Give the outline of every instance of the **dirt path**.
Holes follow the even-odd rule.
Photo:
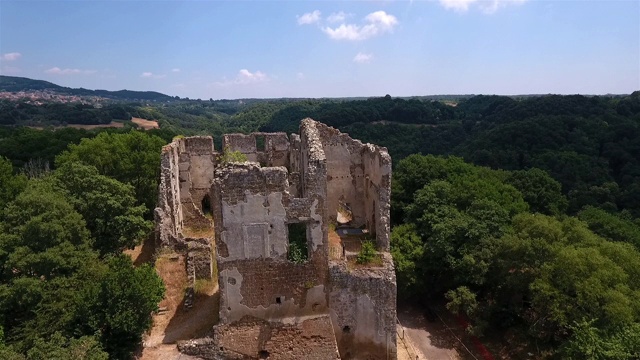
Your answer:
[[[178,360],[197,359],[179,353],[175,345],[177,341],[200,337],[204,336],[218,321],[219,293],[216,281],[199,281],[200,287],[196,292],[192,309],[184,308],[184,297],[187,284],[186,266],[184,256],[173,252],[169,251],[157,255],[155,262],[155,267],[158,274],[163,280],[166,288],[165,297],[159,304],[160,311],[153,317],[154,324],[152,328],[144,337],[142,347],[135,359],[140,360]],[[148,253],[152,251],[143,247],[127,252],[133,258],[135,265],[148,261]]]
[[[423,310],[409,305],[399,305],[397,315],[404,329],[405,338],[416,351],[419,359],[438,360],[476,360],[475,355],[470,354],[465,348],[465,334],[455,327],[450,328],[455,324],[451,316],[445,312],[437,311],[438,317],[432,321],[427,320]]]

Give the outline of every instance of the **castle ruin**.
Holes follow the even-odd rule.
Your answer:
[[[155,211],[157,244],[186,254],[189,282],[217,277],[220,294],[220,323],[213,328],[210,337],[188,341],[178,346],[183,353],[210,359],[396,359],[396,282],[393,262],[389,252],[391,159],[385,148],[355,140],[335,129],[310,119],[301,121],[299,134],[272,133],[228,134],[222,138],[223,151],[215,151],[212,137],[190,137],[177,139],[163,148],[159,203]],[[365,265],[355,261],[366,238],[373,242],[377,251],[373,260]],[[223,152],[244,153],[248,162],[224,162]],[[199,236],[197,229],[212,229],[212,236]]]

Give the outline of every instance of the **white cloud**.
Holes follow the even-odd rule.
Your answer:
[[[175,73],[181,72],[181,69],[177,68],[173,68],[171,71]]]
[[[347,18],[348,14],[347,14],[342,11],[339,12],[330,14],[327,18],[327,21],[331,23],[342,22]]]
[[[22,55],[21,53],[15,52],[11,52],[13,53],[9,53],[3,54],[0,58],[1,59],[7,61],[11,61],[18,60]]]
[[[451,9],[457,11],[467,11],[468,9],[470,4],[475,2],[478,0],[439,0],[440,4],[446,8],[447,9]]]
[[[260,71],[251,72],[246,69],[241,69],[238,73],[235,78],[231,80],[223,79],[223,81],[213,83],[216,85],[221,86],[234,85],[232,84],[242,85],[258,83],[265,82],[270,79],[266,74]]]
[[[296,75],[296,77],[298,80],[302,80],[306,78],[305,77],[304,73],[300,72],[299,71]]]
[[[262,71],[257,71],[253,73],[246,69],[241,69],[238,74],[236,80],[237,83],[245,84],[246,83],[260,82],[268,80],[268,78],[266,74],[261,72]]]
[[[68,68],[62,69],[58,67],[54,67],[44,71],[46,72],[44,73],[59,75],[72,75],[81,74],[86,75],[96,73],[96,71],[94,70],[90,70],[72,69]]]
[[[140,77],[145,78],[151,78],[158,79],[166,77],[166,75],[158,74],[154,74],[151,72],[143,72],[140,76]]]
[[[321,29],[331,38],[337,40],[347,40],[354,41],[363,40],[388,32],[392,32],[394,27],[399,23],[396,17],[383,11],[378,11],[370,14],[365,17],[365,25],[347,24],[342,24],[336,28],[325,27]]]
[[[373,54],[368,54],[360,52],[353,58],[353,62],[358,63],[369,63],[373,58]]]
[[[439,0],[440,4],[447,9],[449,9],[460,12],[464,12],[468,10],[471,4],[477,3],[482,11],[488,14],[494,13],[496,11],[500,8],[512,4],[522,4],[528,0]]]
[[[306,25],[316,23],[320,21],[321,12],[318,10],[316,10],[310,13],[306,13],[301,16],[297,16],[297,21],[299,25]]]

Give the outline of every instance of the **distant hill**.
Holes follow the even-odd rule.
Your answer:
[[[138,91],[122,90],[118,91],[96,90],[91,90],[82,88],[76,89],[67,87],[63,87],[43,80],[37,80],[21,77],[17,77],[0,75],[0,91],[14,92],[27,91],[35,91],[50,90],[61,94],[81,96],[95,96],[117,100],[139,100],[163,102],[167,101],[176,100],[172,97],[158,92],[150,91]]]

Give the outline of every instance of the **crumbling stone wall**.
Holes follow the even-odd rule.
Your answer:
[[[233,151],[239,151],[247,156],[248,161],[253,162],[257,162],[264,166],[270,167],[273,166],[280,166],[289,167],[289,158],[290,144],[286,133],[270,133],[256,132],[248,135],[242,134],[229,134],[223,135],[223,148]],[[263,148],[258,150],[258,138],[260,138]]]
[[[294,198],[290,195],[287,169],[283,167],[261,167],[255,163],[248,162],[241,164],[231,164],[216,170],[214,185],[214,217],[220,220],[216,230],[216,240],[221,298],[220,317],[222,323],[230,323],[248,315],[264,319],[284,321],[305,316],[316,316],[327,312],[327,296],[324,290],[328,273],[327,250],[325,245],[323,199],[321,195],[316,193],[307,198]],[[290,261],[287,256],[289,244],[287,225],[293,223],[306,223],[306,232],[308,260],[301,264]],[[306,177],[307,181],[316,183],[322,180]]]
[[[224,325],[219,325],[214,328],[213,337],[193,341],[184,341],[177,344],[180,351],[186,354],[200,357],[204,359],[255,359],[257,353],[263,358],[275,360],[294,360],[305,359],[316,360],[339,359],[330,320],[326,316],[303,320],[300,326],[277,323],[272,323],[252,317],[245,317],[232,326]]]
[[[183,224],[183,216],[180,196],[179,173],[179,153],[185,148],[183,143],[175,141],[163,147],[161,155],[161,174],[159,186],[159,195],[157,207],[154,211],[154,216],[156,227],[156,243],[166,246],[172,246],[178,242],[178,234],[181,232]]]
[[[389,253],[383,253],[383,262],[381,266],[350,269],[348,263],[341,261],[332,261],[330,268],[330,296],[329,305],[333,324],[340,353],[344,358],[349,358],[348,354],[360,359],[395,359],[397,355],[396,330],[396,282],[394,266]]]
[[[218,153],[215,152],[212,137],[200,137],[179,138],[163,148],[161,156],[161,177],[159,187],[158,205],[155,211],[157,243],[164,246],[174,246],[180,242],[180,238],[184,227],[206,228],[211,226],[211,221],[203,215],[202,202],[205,197],[210,197],[211,185],[213,181],[212,175],[217,162]]]

